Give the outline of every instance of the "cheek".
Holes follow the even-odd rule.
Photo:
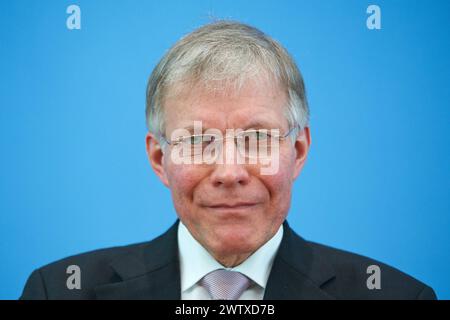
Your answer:
[[[265,185],[268,190],[270,194],[272,205],[278,206],[280,202],[282,202],[286,199],[290,199],[291,189],[291,183],[287,176],[286,178],[287,173],[280,172],[279,174],[271,176],[262,177],[261,179]]]
[[[287,156],[283,158],[280,158],[280,162],[279,169],[276,174],[270,175],[260,175],[259,178],[263,183],[270,193],[272,205],[279,207],[284,205],[282,203],[288,204],[290,203],[291,191],[293,180],[294,170],[294,166],[295,162],[291,157]]]
[[[185,203],[192,200],[194,191],[197,186],[205,176],[205,172],[197,167],[190,166],[186,165],[177,165],[172,163],[166,164],[166,172],[171,192],[176,205],[183,201],[183,205],[188,205]]]

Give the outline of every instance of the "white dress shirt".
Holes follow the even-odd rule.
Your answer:
[[[281,225],[278,231],[273,237],[238,266],[231,268],[226,268],[217,261],[212,256],[191,234],[184,224],[180,221],[178,228],[178,243],[180,263],[181,287],[181,300],[210,300],[211,298],[208,291],[198,283],[206,274],[218,269],[223,269],[240,272],[253,281],[252,285],[248,289],[244,291],[239,300],[262,300],[263,298],[268,278],[271,270],[274,259],[283,236],[283,226]]]

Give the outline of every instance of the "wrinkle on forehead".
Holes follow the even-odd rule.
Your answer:
[[[166,112],[167,128],[169,132],[176,129],[192,126],[194,121],[202,121],[202,129],[215,128],[222,130],[234,128],[247,129],[256,126],[269,129],[287,127],[287,120],[284,113],[287,96],[279,87],[271,83],[256,81],[249,81],[238,91],[233,91],[233,88],[224,88],[218,91],[211,91],[202,86],[191,87],[189,92],[186,88],[178,89],[177,95],[170,95],[166,102]]]
[[[226,97],[230,99],[236,99],[245,96],[247,92],[252,92],[254,94],[264,95],[268,97],[276,97],[283,94],[287,96],[287,89],[283,89],[283,86],[272,76],[265,75],[247,79],[242,82],[238,82],[232,79],[226,80],[208,81],[207,83],[200,81],[190,80],[182,81],[172,86],[168,91],[167,98],[165,102],[172,99],[183,98],[190,98],[197,97],[200,99],[205,97],[214,98],[221,98]]]

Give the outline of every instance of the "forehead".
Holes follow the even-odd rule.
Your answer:
[[[248,81],[238,90],[228,87],[210,88],[199,85],[188,88],[179,87],[168,94],[164,103],[166,128],[169,132],[179,128],[191,127],[194,121],[201,121],[203,128],[217,128],[223,130],[230,128],[240,128],[245,129],[253,127],[280,128],[287,128],[288,124],[285,115],[285,109],[287,101],[287,93],[278,86],[262,81]]]

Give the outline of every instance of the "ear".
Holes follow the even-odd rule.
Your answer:
[[[306,127],[301,131],[300,131],[298,135],[294,145],[296,153],[295,156],[295,167],[294,171],[293,180],[295,180],[299,175],[306,161],[309,150],[311,143],[310,127]]]
[[[169,187],[169,184],[164,165],[164,154],[161,146],[158,140],[153,134],[147,132],[146,139],[146,145],[147,155],[152,168],[161,181],[165,186]]]

